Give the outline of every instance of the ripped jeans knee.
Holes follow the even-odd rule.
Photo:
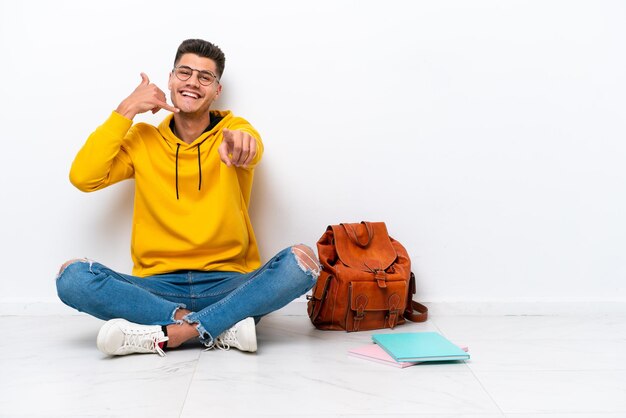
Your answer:
[[[57,279],[63,274],[67,267],[75,263],[83,262],[84,263],[89,263],[91,269],[91,267],[93,263],[94,262],[86,258],[78,258],[76,259],[72,259],[67,261],[61,265],[58,272],[56,277]]]
[[[299,267],[306,273],[312,275],[316,280],[319,276],[321,271],[321,266],[314,252],[311,248],[303,244],[299,244],[292,247],[292,252],[295,257]]]

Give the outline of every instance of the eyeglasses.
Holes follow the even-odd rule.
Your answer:
[[[198,80],[202,85],[207,86],[211,85],[217,80],[218,84],[217,76],[211,72],[206,70],[199,70],[183,65],[179,65],[173,69],[173,72],[179,80],[184,81],[189,80],[192,76],[194,71],[198,72]]]

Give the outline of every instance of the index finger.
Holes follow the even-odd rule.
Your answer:
[[[223,128],[222,130],[224,139],[229,139],[227,140],[232,141],[233,139],[233,131],[229,130],[231,129]]]
[[[242,131],[232,131],[232,147],[231,151],[232,159],[233,163],[237,166],[239,166],[242,153],[243,145],[243,140],[244,140]]]
[[[228,167],[231,167],[232,163],[230,158],[228,154],[228,146],[227,142],[222,142],[218,148],[218,153],[222,162]]]

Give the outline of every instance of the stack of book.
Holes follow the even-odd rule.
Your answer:
[[[372,335],[372,339],[375,344],[371,344],[350,350],[348,355],[402,368],[424,362],[441,361],[461,361],[469,359],[468,348],[455,345],[440,334],[435,332],[413,332],[411,333],[399,333],[377,334]]]

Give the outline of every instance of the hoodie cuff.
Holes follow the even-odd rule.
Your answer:
[[[113,110],[111,114],[102,126],[108,129],[106,130],[127,132],[133,124],[133,120],[129,119]]]

